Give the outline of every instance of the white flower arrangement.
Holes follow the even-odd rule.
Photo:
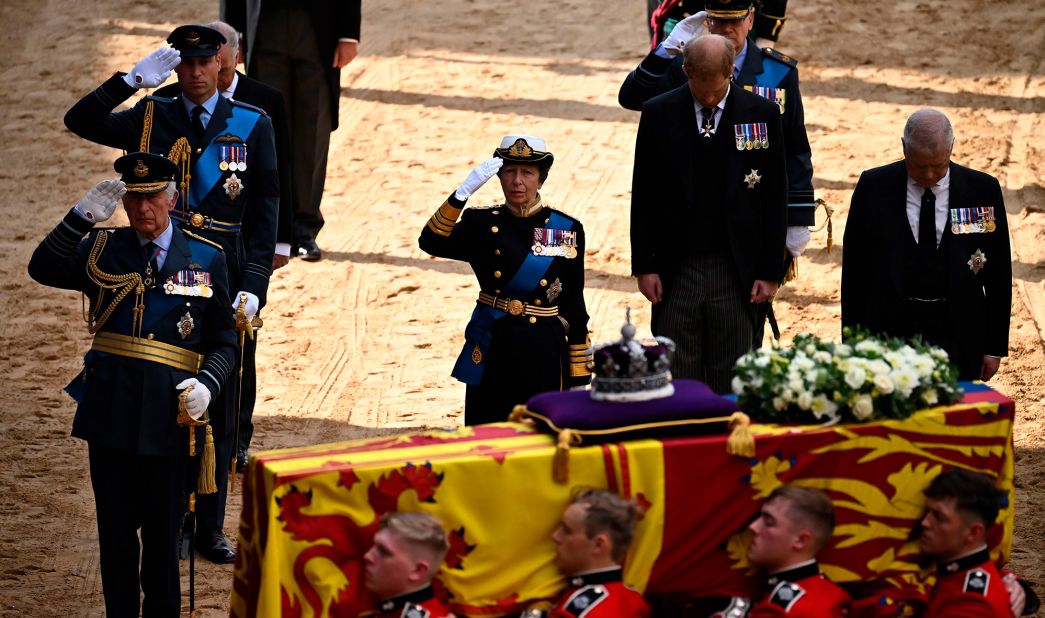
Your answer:
[[[764,348],[750,352],[738,359],[732,388],[742,409],[754,418],[767,422],[808,423],[864,422],[885,418],[905,418],[915,411],[927,407],[952,403],[962,398],[962,391],[957,384],[957,371],[942,349],[926,345],[918,337],[912,341],[874,337],[861,330],[847,330],[843,333],[846,343],[827,342],[809,334],[797,336],[789,349]]]

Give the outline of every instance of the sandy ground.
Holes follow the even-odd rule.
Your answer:
[[[582,0],[534,0],[524,3],[479,3],[474,0],[386,0],[365,2],[362,54],[342,75],[341,128],[333,135],[324,210],[328,223],[319,240],[327,259],[314,265],[297,261],[274,276],[259,355],[258,449],[349,439],[397,428],[456,425],[460,420],[464,388],[448,376],[477,289],[465,265],[429,258],[416,248],[416,237],[430,214],[474,165],[488,157],[503,133],[522,132],[543,135],[557,159],[543,193],[548,201],[583,220],[589,239],[586,294],[595,341],[615,338],[627,304],[636,309],[637,324],[648,329],[648,310],[628,274],[628,207],[636,115],[616,106],[618,85],[647,49],[643,1],[619,0],[603,13]],[[1045,385],[1043,335],[1045,324],[1045,138],[1045,88],[1040,51],[1045,45],[1045,15],[1032,0],[862,3],[815,0],[794,3],[782,48],[799,59],[818,192],[834,207],[835,252],[825,253],[826,229],[817,233],[795,281],[780,294],[776,312],[786,333],[837,334],[839,318],[840,247],[850,194],[861,170],[899,158],[902,122],[913,109],[929,103],[950,114],[958,136],[954,160],[996,175],[1003,185],[1014,245],[1011,353],[992,385],[1017,400],[1017,518],[1013,566],[1045,589]],[[139,57],[158,47],[174,25],[216,18],[216,2],[8,0],[0,5],[4,66],[0,71],[0,212],[11,227],[0,239],[0,357],[5,369],[0,437],[0,615],[101,615],[102,609],[93,506],[83,443],[68,437],[74,405],[60,390],[76,373],[88,341],[77,295],[43,288],[29,281],[24,269],[33,247],[94,182],[111,175],[112,150],[76,139],[61,123],[66,108],[116,70],[128,70]],[[227,613],[232,569],[205,564],[199,568],[198,603],[210,617]],[[500,199],[497,187],[487,185],[472,201],[479,204]],[[234,536],[240,500],[234,495],[225,528]]]

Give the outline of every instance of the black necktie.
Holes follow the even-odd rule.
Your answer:
[[[922,195],[919,222],[919,246],[925,254],[932,254],[936,249],[935,196],[930,187],[925,189]]]
[[[203,106],[195,106],[191,112],[191,120],[194,131],[196,135],[197,141],[201,140],[204,134],[205,130],[201,117],[204,110]]]
[[[144,285],[148,288],[154,285],[159,270],[157,258],[159,251],[159,247],[156,243],[149,241],[144,245],[143,249],[147,261],[145,271]]]
[[[703,118],[703,125],[701,131],[702,135],[707,138],[711,138],[714,132],[714,110],[711,108],[701,108],[701,114]]]

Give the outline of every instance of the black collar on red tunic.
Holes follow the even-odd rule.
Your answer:
[[[619,566],[611,569],[595,571],[586,573],[577,574],[569,578],[569,587],[578,588],[585,586],[618,582],[622,581],[622,570]]]
[[[381,602],[379,608],[381,612],[391,612],[402,608],[408,603],[420,604],[434,597],[434,590],[430,585],[425,587]]]
[[[820,574],[818,563],[814,562],[802,565],[772,574],[767,580],[768,586],[774,586],[782,581],[795,582]]]
[[[947,562],[939,563],[937,569],[938,575],[944,576],[962,572],[991,560],[988,548],[984,548],[971,554]]]

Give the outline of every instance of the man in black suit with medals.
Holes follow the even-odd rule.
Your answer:
[[[653,303],[652,333],[672,338],[678,344],[672,372],[674,376],[702,380],[718,393],[729,392],[735,359],[751,348],[756,319],[756,305],[771,300],[782,276],[787,209],[787,182],[779,111],[775,104],[730,83],[734,57],[734,46],[725,36],[705,35],[693,40],[685,49],[687,84],[650,100],[643,108],[637,135],[631,213],[632,271],[644,296]]]
[[[87,441],[92,486],[96,503],[102,582],[107,616],[117,616],[179,616],[181,601],[177,543],[183,505],[189,430],[179,426],[179,397],[184,398],[185,413],[198,420],[232,374],[236,349],[234,325],[229,306],[227,269],[221,247],[172,225],[168,213],[178,198],[174,180],[177,169],[172,162],[153,154],[137,152],[119,158],[114,165],[123,180],[106,180],[93,187],[36,248],[28,267],[31,278],[47,286],[80,291],[91,300],[87,330],[95,335],[82,372],[66,389],[78,403],[71,435]],[[114,230],[93,230],[94,225],[109,220],[121,198],[131,226]]]
[[[263,307],[273,263],[279,196],[274,137],[271,121],[262,110],[238,101],[225,99],[217,92],[218,50],[225,40],[219,32],[203,26],[178,26],[167,39],[173,48],[161,48],[140,61],[129,75],[117,74],[76,103],[65,115],[66,126],[76,134],[94,142],[127,150],[140,150],[165,153],[180,166],[180,200],[170,216],[177,224],[221,245],[227,258],[234,307],[243,296],[248,321]],[[217,563],[232,563],[235,554],[222,532],[229,466],[232,460],[238,388],[227,388],[213,406],[212,414],[217,461],[217,495],[203,497],[198,504],[197,547],[205,557]],[[112,113],[112,109],[140,88],[159,86],[173,70],[177,72],[181,94],[176,98],[145,97],[128,110]]]
[[[288,112],[295,214],[296,255],[306,261],[319,261],[323,255],[316,241],[325,221],[320,208],[325,185],[330,133],[338,128],[341,69],[356,57],[360,38],[361,0],[221,0],[220,17],[243,34],[244,58],[248,75],[278,89],[284,96]]]
[[[1006,215],[1000,186],[996,178],[951,162],[954,134],[948,118],[936,109],[922,109],[909,116],[902,139],[904,160],[863,172],[853,194],[844,236],[841,289],[842,327],[862,326],[874,332],[903,337],[921,336],[929,343],[942,347],[957,367],[960,380],[989,380],[998,370],[1001,357],[1007,356],[1011,298],[1011,259]]]
[[[795,258],[802,255],[810,238],[809,227],[815,225],[815,206],[811,150],[804,122],[804,108],[799,87],[799,77],[796,60],[769,48],[760,48],[754,39],[753,27],[759,19],[752,0],[707,0],[699,3],[705,10],[697,12],[698,7],[688,1],[683,4],[693,10],[693,14],[677,23],[663,42],[657,45],[624,81],[619,91],[619,103],[626,108],[640,112],[645,101],[686,83],[681,50],[686,43],[706,31],[730,38],[736,50],[732,78],[737,87],[747,89],[776,103],[780,110],[783,140],[787,158],[788,198],[786,250],[781,253],[787,275]],[[764,321],[770,307],[768,303],[761,306],[754,344],[761,346]]]
[[[217,80],[217,90],[225,99],[233,99],[256,107],[266,112],[272,122],[275,138],[280,191],[279,215],[272,269],[276,270],[286,265],[289,261],[294,240],[293,217],[294,210],[289,157],[289,141],[284,100],[279,91],[260,82],[244,75],[236,70],[239,47],[239,34],[230,25],[220,21],[205,24],[225,37],[226,43],[219,48],[217,56],[220,63]],[[247,466],[247,454],[253,431],[252,417],[256,401],[256,379],[255,356],[258,332],[255,328],[254,339],[244,338],[242,390],[239,414],[239,436],[237,441],[236,467],[242,473]],[[181,94],[180,84],[170,84],[156,90],[155,96],[174,98]]]

